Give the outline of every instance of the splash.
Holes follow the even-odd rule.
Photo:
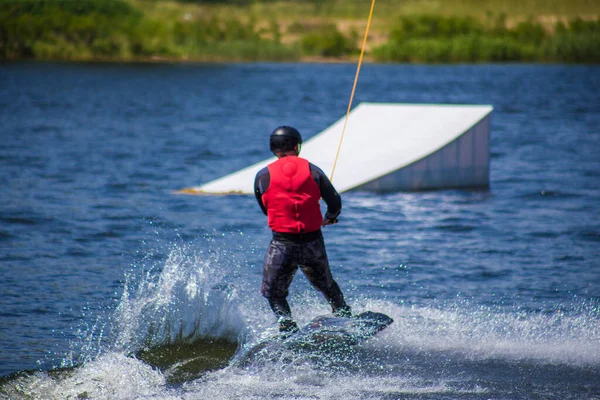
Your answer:
[[[527,376],[527,396],[554,399],[595,398],[588,395],[598,389],[589,382],[597,382],[600,375],[600,358],[596,347],[598,326],[597,309],[594,305],[581,308],[572,313],[517,312],[461,302],[439,308],[429,305],[404,305],[380,299],[355,298],[351,300],[355,312],[378,310],[394,318],[393,324],[350,353],[321,355],[287,352],[272,360],[244,366],[224,365],[202,374],[181,374],[182,379],[176,386],[169,383],[170,371],[160,368],[152,368],[146,363],[120,352],[109,352],[59,378],[43,373],[9,382],[10,393],[39,394],[42,387],[50,394],[42,398],[65,398],[54,394],[63,392],[74,398],[101,398],[121,399],[144,398],[226,399],[230,398],[283,399],[339,398],[358,399],[407,398],[423,396],[437,400],[449,398],[470,398],[479,400],[518,397],[525,393],[515,392],[515,382],[522,382]],[[326,306],[309,290],[293,296],[299,323],[303,324],[316,313],[326,312]],[[200,346],[192,345],[175,354],[175,360],[183,361]],[[153,293],[162,293],[156,279]],[[264,326],[259,331],[274,333],[270,326],[264,330]],[[265,312],[265,324],[270,320]],[[146,333],[146,328],[136,331]],[[12,396],[18,399],[27,396]]]
[[[151,271],[144,273],[142,281],[132,282],[133,277],[128,275],[120,303],[115,313],[113,330],[117,336],[112,350],[132,351],[137,349],[178,342],[190,342],[202,337],[226,338],[234,341],[245,322],[238,308],[235,286],[227,279],[232,275],[225,273],[221,257],[213,255],[207,257],[191,252],[187,246],[172,249],[159,274],[153,275]]]
[[[124,400],[140,398],[146,398],[162,393],[160,398],[169,399],[168,393],[165,389],[165,378],[161,373],[150,366],[136,359],[117,353],[110,353],[101,356],[80,368],[50,373],[46,372],[37,372],[31,375],[18,377],[1,388],[0,395],[6,395],[8,399],[117,399]]]
[[[221,365],[228,352],[223,350],[236,345],[238,335],[248,324],[240,308],[239,293],[245,290],[243,280],[239,279],[240,267],[245,262],[239,251],[210,238],[202,238],[202,243],[170,244],[161,257],[157,248],[147,252],[139,264],[133,266],[126,272],[120,298],[115,307],[98,316],[79,330],[78,338],[70,343],[71,351],[62,359],[61,368],[71,368],[89,363],[106,354],[122,354],[135,357],[148,356],[148,360],[159,360],[157,366],[164,362],[164,354],[176,352],[185,347],[194,349],[193,353],[208,348],[210,343],[215,343],[216,353],[208,356],[219,359],[209,365]]]
[[[507,309],[499,306],[483,306],[464,301],[439,306],[423,305],[401,306],[379,301],[367,301],[371,306],[394,317],[395,322],[385,331],[389,336],[389,345],[401,354],[434,354],[479,361],[501,359],[508,362],[525,361],[558,365],[585,366],[600,367],[600,351],[598,333],[600,329],[599,309],[596,303],[579,303],[572,306],[568,313],[559,308],[551,311]]]
[[[248,286],[256,293],[254,279],[238,266],[245,263],[222,248],[210,252],[188,245],[171,247],[162,260],[139,266],[128,273],[118,305],[107,323],[95,322],[84,345],[88,359],[70,369],[17,376],[0,385],[0,398],[6,393],[10,399],[33,398],[127,399],[214,398],[326,398],[373,399],[424,396],[433,399],[467,397],[475,399],[512,398],[515,383],[527,376],[532,383],[532,396],[561,399],[592,398],[583,396],[597,390],[588,382],[597,382],[600,375],[600,358],[597,333],[600,329],[597,303],[577,303],[567,307],[526,310],[468,302],[406,304],[348,292],[354,313],[370,310],[382,312],[394,318],[393,324],[351,352],[325,354],[284,352],[241,367],[230,362],[238,342],[238,349],[276,333],[276,324],[263,298],[251,298]],[[297,285],[290,299],[298,323],[302,326],[313,318],[330,312],[326,303],[310,288],[298,290]]]

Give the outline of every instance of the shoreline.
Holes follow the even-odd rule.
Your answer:
[[[0,59],[0,64],[22,63],[26,62],[37,63],[93,64],[186,64],[290,64],[349,64],[354,65],[358,63],[358,56],[356,59],[346,58],[335,58],[303,57],[298,59],[282,60],[253,60],[249,59],[185,58],[149,57],[130,59],[106,58],[99,59],[95,58],[67,59],[20,58],[18,59]],[[363,57],[363,64],[376,65],[392,65],[437,66],[482,65],[563,65],[600,66],[600,63],[590,62],[573,62],[553,60],[551,61],[530,60],[516,61],[472,61],[468,62],[462,61],[458,62],[401,62],[377,61],[370,57]]]

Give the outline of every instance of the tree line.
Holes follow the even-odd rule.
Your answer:
[[[335,22],[321,22],[308,26],[300,20],[284,27],[275,21],[260,21],[255,18],[212,16],[187,18],[187,16],[158,18],[149,16],[126,0],[0,0],[0,59],[111,60],[123,61],[156,58],[166,59],[217,60],[298,60],[306,57],[339,58],[346,59],[357,54],[362,33],[355,30],[342,32]],[[532,18],[509,27],[504,15],[489,15],[483,20],[468,16],[420,15],[404,15],[396,18],[387,28],[386,41],[371,47],[370,58],[378,62],[399,62],[442,63],[465,62],[568,62],[595,63],[600,62],[600,18],[593,20],[574,19],[556,22],[553,26],[543,25]],[[294,37],[293,42],[281,40],[286,35]],[[219,0],[204,0],[204,2],[219,2]],[[247,0],[236,0],[242,4]]]

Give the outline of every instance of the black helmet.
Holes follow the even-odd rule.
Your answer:
[[[292,127],[288,126],[280,126],[274,130],[271,134],[270,139],[270,150],[275,153],[276,152],[284,152],[288,151],[293,150],[296,145],[302,144],[302,139],[301,135],[298,130]]]

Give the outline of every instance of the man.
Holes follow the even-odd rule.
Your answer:
[[[256,199],[263,212],[268,216],[268,224],[272,231],[273,237],[267,250],[265,258],[261,291],[278,319],[280,332],[285,333],[297,331],[298,327],[292,316],[291,310],[287,301],[288,289],[299,266],[311,284],[323,294],[337,316],[351,316],[351,309],[346,303],[339,287],[332,277],[325,248],[321,227],[336,223],[341,210],[341,198],[325,174],[317,167],[306,160],[298,157],[302,142],[302,137],[296,129],[288,126],[281,126],[274,130],[270,137],[270,150],[279,158],[256,174],[254,187]],[[319,201],[322,196],[328,207],[324,219],[321,213]]]

